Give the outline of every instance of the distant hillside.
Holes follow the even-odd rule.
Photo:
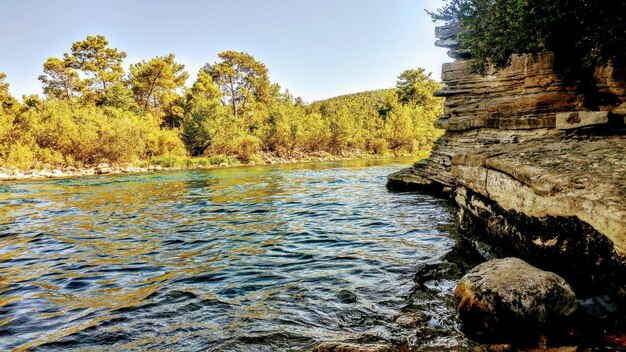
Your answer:
[[[314,102],[309,105],[313,110],[318,110],[320,106],[327,104],[337,104],[350,105],[354,104],[361,105],[365,105],[371,107],[377,107],[383,104],[385,97],[396,93],[396,88],[389,88],[387,89],[382,89],[367,91],[341,95],[323,100],[319,100]]]

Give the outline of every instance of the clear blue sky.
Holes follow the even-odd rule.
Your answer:
[[[450,61],[443,50],[434,46],[434,25],[423,9],[436,9],[442,4],[440,0],[162,0],[0,0],[0,72],[6,72],[13,96],[42,92],[37,77],[41,74],[43,61],[49,57],[59,57],[70,49],[71,44],[90,35],[101,34],[106,36],[111,46],[127,52],[124,68],[138,61],[173,52],[190,74],[189,85],[194,78],[199,68],[207,62],[215,62],[218,52],[226,50],[246,51],[265,63],[270,73],[270,79],[308,102],[337,95],[366,90],[393,87],[398,74],[409,68],[423,67],[439,81],[442,62]]]

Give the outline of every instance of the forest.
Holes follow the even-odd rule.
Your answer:
[[[422,69],[409,69],[399,75],[396,88],[347,95],[308,104],[270,80],[267,67],[247,53],[232,51],[219,52],[218,61],[206,64],[197,74],[192,84],[185,86],[190,75],[172,53],[132,64],[127,72],[122,66],[127,53],[110,47],[108,40],[101,34],[74,43],[62,57],[50,57],[43,64],[43,73],[40,77],[44,95],[24,95],[20,101],[10,95],[6,75],[0,72],[0,166],[21,169],[59,167],[80,167],[102,163],[158,163],[169,159],[168,166],[173,166],[182,160],[189,166],[209,163],[262,161],[259,155],[266,154],[292,158],[318,152],[340,155],[355,153],[384,156],[428,152],[434,140],[443,133],[433,127],[433,122],[442,112],[442,100],[432,95],[440,86]]]

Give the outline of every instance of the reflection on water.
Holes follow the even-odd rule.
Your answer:
[[[412,346],[459,346],[467,343],[459,334],[450,306],[451,281],[442,276],[418,286],[413,277],[425,264],[456,265],[450,257],[456,243],[450,234],[453,214],[444,201],[413,193],[388,193],[384,187],[386,174],[399,168],[398,160],[379,160],[227,169],[0,184],[0,350],[35,348],[39,350],[77,349],[118,350],[308,350],[319,341],[337,340],[390,343]],[[425,317],[420,327],[398,325],[397,317],[405,312],[416,312]]]

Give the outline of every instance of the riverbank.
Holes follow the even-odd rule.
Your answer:
[[[199,157],[195,158],[187,157],[167,156],[139,162],[118,164],[100,163],[81,167],[69,166],[54,167],[50,166],[25,170],[4,167],[0,167],[0,182],[7,181],[38,180],[81,177],[103,175],[134,174],[166,171],[189,170],[197,170],[234,167],[269,165],[292,164],[312,162],[383,159],[393,157],[408,157],[423,158],[427,157],[429,152],[423,151],[409,155],[396,156],[372,154],[358,151],[336,155],[325,152],[317,152],[306,154],[299,154],[292,157],[282,157],[272,153],[260,153],[245,163],[234,157],[228,156]]]

